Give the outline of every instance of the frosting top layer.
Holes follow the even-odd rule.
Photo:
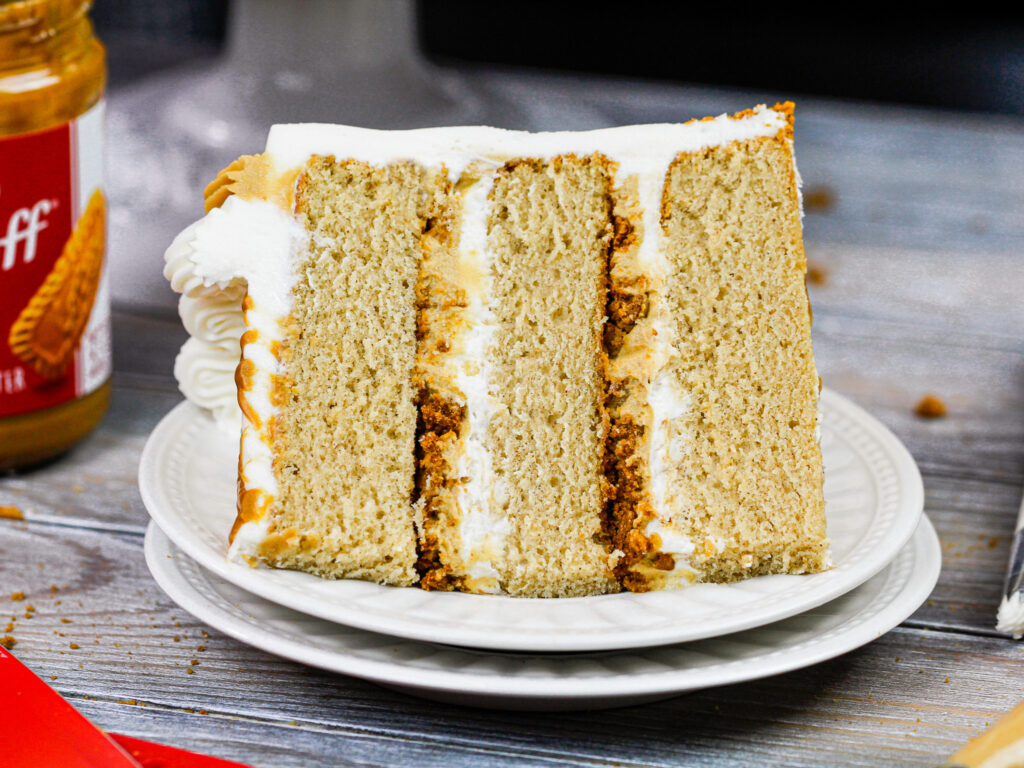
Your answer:
[[[274,166],[280,171],[301,166],[313,155],[329,155],[360,160],[376,165],[405,160],[417,162],[430,167],[445,165],[452,180],[457,179],[468,164],[477,161],[500,163],[506,157],[552,157],[564,154],[584,155],[599,152],[620,163],[622,173],[664,172],[670,160],[677,154],[736,141],[773,135],[789,127],[786,112],[761,106],[748,112],[679,124],[647,124],[582,131],[530,132],[475,126],[386,131],[328,124],[281,124],[271,127],[266,148]]]

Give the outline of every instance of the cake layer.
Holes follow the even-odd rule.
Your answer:
[[[680,125],[641,126],[580,133],[529,134],[482,128],[381,132],[333,126],[274,126],[265,154],[234,163],[210,188],[211,212],[168,251],[168,276],[192,299],[182,313],[221,312],[248,285],[242,320],[219,322],[217,328],[245,327],[238,381],[243,414],[239,517],[230,556],[337,577],[363,578],[390,584],[545,597],[660,588],[774,572],[809,572],[827,567],[821,464],[816,431],[818,384],[811,349],[789,106]],[[190,340],[182,390],[224,412],[214,380],[225,367],[225,342],[220,338]],[[270,269],[225,256],[224,237],[261,215],[266,206],[278,212],[260,220],[276,245]],[[267,273],[288,275],[275,292],[267,287]]]
[[[665,188],[664,247],[671,269],[664,298],[672,321],[675,355],[653,384],[676,393],[688,406],[654,427],[664,438],[666,456],[654,494],[671,513],[674,528],[697,545],[694,561],[706,580],[723,581],[763,573],[801,573],[822,569],[826,545],[819,495],[823,480],[817,436],[817,379],[809,332],[809,307],[803,281],[806,268],[798,209],[790,203],[797,182],[789,145],[781,135],[768,140],[739,142],[677,157],[669,171]]]
[[[596,541],[604,499],[602,465],[606,428],[602,327],[605,317],[608,252],[612,235],[610,212],[612,181],[610,164],[598,154],[590,157],[560,156],[548,162],[524,161],[509,163],[497,173],[488,225],[490,243],[494,251],[494,311],[499,325],[494,348],[494,390],[502,406],[491,423],[495,482],[503,488],[503,512],[510,526],[502,583],[508,593],[547,597],[593,594],[616,588],[605,549]]]
[[[275,529],[274,547],[264,541],[262,555],[276,565],[306,570],[326,576],[363,578],[393,584],[410,584],[415,581],[416,541],[412,510],[415,475],[414,442],[417,418],[412,377],[416,353],[416,284],[420,263],[420,236],[429,212],[431,182],[440,191],[442,177],[426,178],[426,171],[410,163],[373,168],[363,163],[315,157],[297,179],[296,208],[310,235],[310,249],[299,269],[288,335],[279,355],[287,375],[273,437],[274,469],[280,490],[268,510]]]

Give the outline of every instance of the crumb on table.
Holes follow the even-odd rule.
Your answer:
[[[24,515],[18,507],[14,506],[6,506],[0,505],[0,519],[24,520]]]
[[[809,284],[818,286],[822,286],[826,284],[828,279],[828,270],[820,265],[812,262],[808,262],[806,270],[806,279]]]
[[[944,417],[947,413],[947,407],[944,401],[935,395],[930,394],[923,397],[914,408],[914,412],[918,417],[932,419]]]
[[[823,186],[806,189],[803,196],[804,209],[811,211],[821,211],[830,209],[834,204],[836,195],[829,187]]]

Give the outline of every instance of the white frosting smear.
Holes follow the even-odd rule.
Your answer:
[[[1003,598],[998,610],[997,621],[997,630],[1011,634],[1014,639],[1021,639],[1024,635],[1024,599],[1019,591],[1008,597]]]

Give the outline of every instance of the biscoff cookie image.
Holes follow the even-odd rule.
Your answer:
[[[11,326],[8,342],[13,352],[41,376],[50,380],[58,378],[66,371],[80,342],[95,300],[103,263],[105,239],[105,200],[101,191],[96,188],[50,273]]]

